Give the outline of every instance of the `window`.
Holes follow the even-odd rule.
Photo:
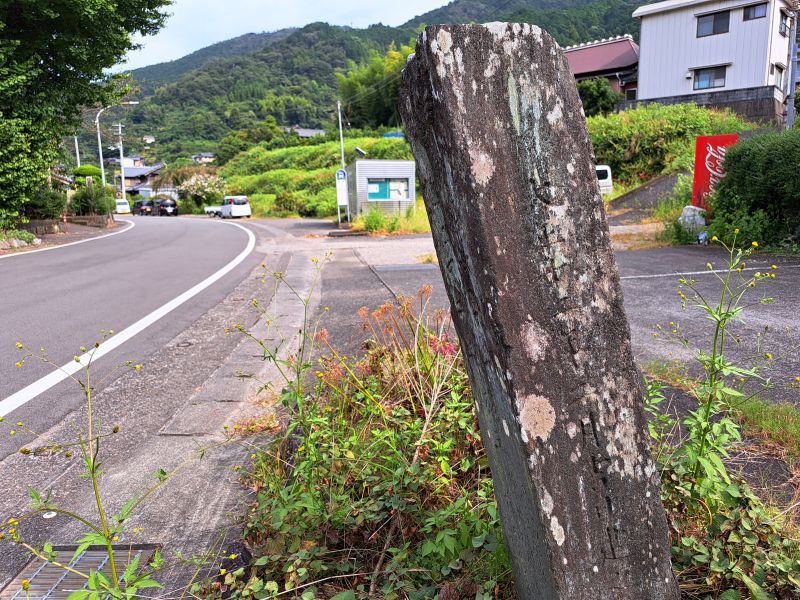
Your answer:
[[[789,35],[790,28],[788,15],[784,13],[781,13],[780,20],[779,31],[781,35],[785,36],[785,37]]]
[[[768,3],[755,4],[757,5],[748,6],[744,8],[743,19],[744,21],[748,21],[767,17],[766,16]]]
[[[719,67],[716,67],[694,70],[694,90],[700,90],[723,87],[725,86],[726,70],[727,67],[723,66]]]
[[[703,37],[725,33],[729,32],[730,16],[730,11],[724,11],[698,17],[697,30],[697,37]]]
[[[368,201],[405,201],[409,199],[409,179],[373,179],[371,178],[367,180],[368,186]]]
[[[637,90],[638,89],[635,88],[631,89],[627,89],[625,92],[625,97],[626,101],[633,101],[637,99]]]
[[[779,65],[775,65],[775,86],[780,89],[783,89],[784,77],[784,71],[785,71],[783,67]]]

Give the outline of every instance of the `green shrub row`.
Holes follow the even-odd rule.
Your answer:
[[[256,216],[296,214],[303,216],[330,216],[336,213],[335,167],[306,171],[299,169],[278,169],[252,175],[230,177],[227,182],[229,192],[233,194],[244,194],[250,196]],[[253,203],[253,197],[258,197],[257,202]]]
[[[712,202],[712,216],[711,233],[722,239],[731,239],[736,229],[740,229],[740,238],[748,243],[754,241],[773,246],[800,247],[800,180],[797,173],[800,168],[800,130],[795,129],[779,133],[756,136],[741,142],[728,150],[725,161],[727,176],[718,187],[716,195]]]
[[[308,146],[297,146],[270,150],[262,145],[257,145],[238,155],[221,169],[221,174],[227,178],[237,176],[258,174],[273,170],[288,169],[316,170],[326,168],[338,168],[341,163],[340,145],[337,141]],[[358,157],[356,146],[365,151],[369,159],[413,159],[410,148],[403,138],[353,138],[345,140],[345,158],[348,163]]]

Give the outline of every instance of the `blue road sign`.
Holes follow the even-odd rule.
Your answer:
[[[336,171],[336,177],[337,181],[347,180],[347,174],[345,170],[341,169]]]

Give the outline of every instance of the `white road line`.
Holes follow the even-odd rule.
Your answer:
[[[680,278],[686,276],[706,275],[713,274],[722,274],[727,273],[727,270],[704,270],[706,271],[684,272],[677,272],[661,274],[639,275],[623,276],[619,278],[622,280],[645,279],[650,279],[672,277]],[[770,265],[766,264],[764,266],[758,267],[752,267],[743,269],[742,271],[762,271],[764,272],[771,271]],[[778,271],[785,269],[799,269],[800,265],[783,265],[779,267]]]
[[[0,415],[7,415],[49,389],[76,373],[91,360],[95,362],[103,356],[111,352],[216,282],[240,264],[255,248],[256,238],[252,231],[235,223],[228,224],[247,232],[248,242],[246,248],[235,258],[224,267],[190,289],[155,310],[127,328],[111,337],[98,348],[79,357],[80,362],[72,361],[4,399],[0,403]]]
[[[0,259],[16,257],[29,255],[47,251],[54,250],[76,245],[95,241],[128,232],[135,227],[135,223],[126,219],[119,219],[120,222],[128,223],[128,227],[119,231],[114,232],[90,238],[64,244],[15,253],[0,256]]]

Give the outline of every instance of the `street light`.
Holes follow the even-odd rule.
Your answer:
[[[100,115],[106,110],[114,106],[123,105],[138,105],[139,101],[126,101],[118,104],[107,106],[99,110],[95,118],[95,122],[97,135],[99,156],[102,183],[104,192],[105,193],[106,180],[104,166],[101,134],[99,122]]]

